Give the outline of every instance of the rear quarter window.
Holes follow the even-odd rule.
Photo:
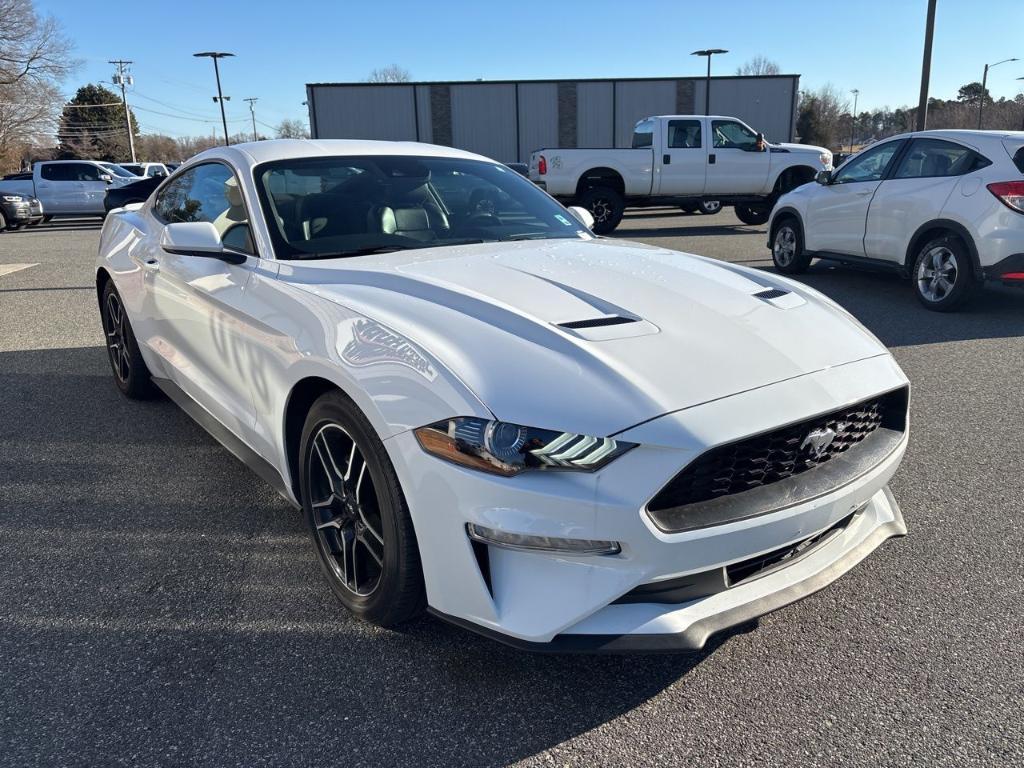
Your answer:
[[[1024,175],[1024,146],[1018,148],[1013,157],[1013,161],[1018,170]]]

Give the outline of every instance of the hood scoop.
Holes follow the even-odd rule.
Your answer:
[[[783,296],[788,295],[789,291],[787,291],[775,288],[769,288],[753,294],[754,297],[764,300],[770,300],[779,298]]]
[[[552,324],[575,336],[590,341],[604,341],[642,336],[658,333],[660,328],[649,322],[637,317],[621,314],[609,314],[591,318],[557,323]]]
[[[605,316],[582,320],[564,322],[556,324],[560,327],[573,330],[578,330],[626,324],[638,322],[638,318],[618,315]]]

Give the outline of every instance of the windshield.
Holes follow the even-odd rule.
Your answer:
[[[137,175],[116,164],[112,163],[100,163],[104,168],[110,171],[115,175],[119,177],[131,178]]]
[[[343,257],[394,250],[508,240],[589,237],[584,227],[568,212],[515,171],[496,163],[454,158],[399,156],[355,156],[289,159],[260,165],[254,170],[257,186],[278,259]]]
[[[135,164],[123,164],[120,166],[130,174],[128,175],[139,176],[144,175],[144,170],[143,166]]]

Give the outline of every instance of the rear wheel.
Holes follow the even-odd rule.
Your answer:
[[[153,394],[153,387],[148,369],[141,355],[122,301],[112,281],[108,281],[103,291],[101,313],[103,328],[105,335],[109,359],[116,384],[123,394],[132,399],[145,399]]]
[[[722,209],[722,205],[720,201],[714,200],[707,201],[700,202],[698,209],[702,214],[709,215],[714,215],[720,213]]]
[[[766,223],[770,215],[771,211],[770,207],[763,205],[734,205],[734,212],[741,222],[748,225],[760,225]]]
[[[800,228],[795,219],[791,217],[785,217],[776,227],[772,240],[772,259],[777,271],[786,274],[798,274],[806,271],[811,261],[811,256],[805,253]]]
[[[306,419],[300,447],[301,500],[323,569],[333,592],[348,609],[359,618],[383,626],[393,626],[420,615],[425,607],[425,592],[417,544],[413,525],[396,473],[374,428],[354,404],[339,391],[327,392],[314,403]]]
[[[579,197],[579,204],[590,212],[594,219],[594,226],[590,229],[597,234],[607,234],[615,230],[622,218],[625,206],[623,196],[613,189],[608,187],[597,187],[586,191]]]
[[[946,236],[929,241],[918,253],[913,270],[915,292],[920,302],[928,309],[941,312],[952,311],[962,306],[971,296],[977,288],[969,252],[963,242],[956,236]]]

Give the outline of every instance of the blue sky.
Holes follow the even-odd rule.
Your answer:
[[[129,96],[144,131],[184,135],[208,133],[219,125],[211,61],[191,57],[192,52],[214,49],[236,53],[222,64],[230,130],[251,130],[245,97],[258,97],[257,120],[272,126],[287,117],[306,119],[304,83],[363,80],[373,68],[398,63],[419,80],[702,75],[703,61],[687,54],[700,47],[722,47],[731,52],[715,59],[715,72],[727,74],[758,53],[778,62],[784,73],[799,73],[803,89],[830,83],[843,91],[860,88],[859,109],[917,103],[927,0],[898,0],[831,3],[806,0],[728,0],[724,2],[599,0],[551,2],[454,2],[267,0],[141,0],[131,3],[36,0],[37,9],[60,19],[85,65],[65,86],[69,94],[85,82],[110,81],[112,58],[134,59],[135,92]],[[1023,59],[991,70],[988,85],[995,96],[1011,97],[1022,91],[1024,73],[1023,0],[938,0],[931,95],[950,99],[962,83],[980,79],[984,63],[1015,56]]]

